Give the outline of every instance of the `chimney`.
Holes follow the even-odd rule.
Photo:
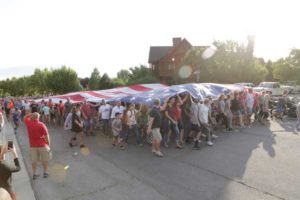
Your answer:
[[[173,39],[173,46],[175,46],[181,42],[182,41],[181,37],[176,37],[174,38]]]

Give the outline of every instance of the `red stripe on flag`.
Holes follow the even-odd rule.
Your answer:
[[[144,92],[152,90],[152,88],[148,88],[141,85],[132,85],[134,86],[129,86],[128,88],[138,91]]]
[[[71,100],[76,101],[85,101],[85,98],[78,94],[74,95],[65,95],[50,97],[51,98],[57,98],[60,99],[58,98],[65,99],[70,98]]]
[[[109,96],[103,95],[93,91],[86,91],[82,93],[86,93],[95,97],[104,98],[104,99],[111,98]]]

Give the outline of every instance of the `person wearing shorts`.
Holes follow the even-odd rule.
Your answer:
[[[117,147],[119,145],[121,146],[119,147],[121,150],[125,150],[125,148],[123,144],[123,141],[120,140],[120,135],[122,131],[122,122],[121,117],[122,117],[121,113],[117,113],[119,112],[115,113],[115,117],[112,122],[112,134],[113,132],[112,144],[113,148]]]
[[[234,93],[234,98],[231,102],[231,107],[233,115],[236,120],[238,120],[240,126],[243,127],[244,127],[243,120],[242,116],[240,103],[239,100],[239,93]]]
[[[195,133],[194,140],[194,144],[193,149],[198,150],[200,149],[199,145],[201,133],[200,125],[198,117],[199,107],[199,101],[195,99],[194,101],[190,95],[191,108],[190,106],[190,113],[191,131],[193,133]]]
[[[71,129],[74,134],[72,138],[71,139],[70,144],[69,142],[70,147],[73,147],[73,143],[71,142],[75,142],[77,140],[76,137],[79,133],[80,144],[80,148],[84,148],[86,146],[83,143],[83,129],[84,125],[82,119],[82,114],[80,110],[80,106],[78,103],[74,108],[72,115],[72,127]]]
[[[33,180],[35,180],[39,176],[36,172],[37,164],[40,160],[42,163],[44,172],[43,177],[46,178],[49,176],[48,171],[48,161],[52,158],[52,154],[50,148],[50,139],[49,135],[48,130],[44,123],[40,122],[39,119],[40,115],[36,112],[35,113],[31,113],[27,114],[24,118],[24,122],[27,128],[28,138],[29,136],[30,152],[30,156],[32,164]]]
[[[155,99],[154,101],[154,105],[152,109],[149,114],[149,120],[148,125],[147,134],[150,134],[151,133],[153,137],[152,146],[152,154],[153,152],[156,156],[163,157],[163,155],[160,150],[160,145],[162,138],[160,131],[160,129],[162,122],[162,117],[160,111],[160,101],[159,99]]]
[[[81,113],[83,117],[84,121],[84,128],[86,131],[87,136],[95,136],[93,132],[93,124],[92,115],[93,111],[92,108],[93,106],[89,103],[85,101],[82,106],[81,109]]]

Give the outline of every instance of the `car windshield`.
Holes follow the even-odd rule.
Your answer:
[[[263,83],[259,84],[259,87],[272,88],[274,84],[272,83]]]

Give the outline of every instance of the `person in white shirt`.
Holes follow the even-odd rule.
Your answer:
[[[213,146],[213,143],[211,141],[212,136],[211,135],[211,126],[210,126],[208,118],[209,114],[209,99],[205,99],[203,104],[199,104],[198,119],[202,127],[202,132],[207,135],[207,145],[212,146]]]
[[[121,119],[123,115],[123,113],[125,109],[121,104],[121,101],[117,101],[116,104],[117,105],[113,107],[111,114],[111,119],[114,119],[115,118],[115,114],[117,113],[121,113]]]
[[[218,118],[223,120],[223,122],[225,125],[226,130],[229,130],[228,123],[225,111],[225,95],[223,94],[222,93],[219,97],[218,102],[218,107],[219,113]]]
[[[137,145],[142,147],[144,145],[141,142],[140,132],[139,131],[137,123],[136,116],[138,112],[135,108],[135,104],[131,103],[133,104],[130,104],[129,109],[126,114],[127,116],[127,125],[129,129],[128,130],[128,135],[132,133],[134,133],[136,136],[136,141]]]
[[[29,112],[30,114],[30,103],[26,100],[24,100],[24,106],[25,114],[26,116]]]
[[[102,100],[102,104],[99,108],[99,119],[102,123],[103,127],[103,133],[106,135],[110,134],[108,133],[109,129],[109,122],[111,110],[111,105],[107,102],[104,100]]]
[[[249,90],[248,88],[248,93],[246,95],[246,109],[247,115],[246,122],[249,126],[251,122],[251,117],[253,113],[254,98],[253,91],[251,88]]]
[[[201,142],[200,138],[201,134],[201,127],[200,123],[198,119],[199,103],[198,99],[193,100],[191,95],[190,98],[191,105],[190,110],[190,117],[191,127],[191,131],[195,133],[194,142],[194,144],[193,149],[198,150],[200,149],[199,144],[199,142]]]

